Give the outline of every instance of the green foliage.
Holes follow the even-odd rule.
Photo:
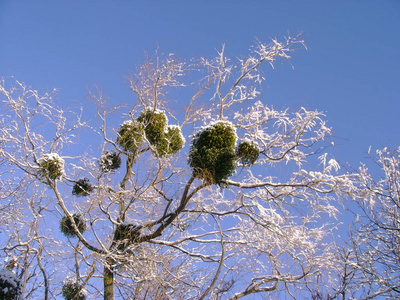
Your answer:
[[[131,152],[135,154],[136,152],[143,140],[143,127],[141,123],[128,120],[130,121],[125,121],[120,127],[119,131],[118,132],[117,143],[126,151]]]
[[[255,163],[259,156],[260,152],[258,146],[254,142],[250,141],[242,141],[239,145],[236,151],[236,155],[243,165],[252,165]]]
[[[168,121],[166,116],[164,112],[158,110],[154,111],[149,109],[145,109],[137,119],[137,121],[143,125],[146,137],[150,144],[155,146],[159,143],[164,139],[165,131],[166,126]]]
[[[56,180],[54,179],[58,179],[63,175],[64,171],[64,161],[58,154],[54,153],[49,153],[51,154],[45,154],[40,158],[38,162],[41,168],[39,172],[40,176],[47,176],[51,179]]]
[[[182,135],[179,127],[175,126],[168,126],[168,121],[166,116],[164,112],[160,111],[154,111],[147,109],[138,117],[137,121],[142,123],[144,128],[145,134],[148,141],[154,148],[156,154],[160,156],[166,155],[175,154],[183,147],[185,141]]]
[[[62,288],[62,293],[63,297],[67,300],[85,300],[86,298],[86,294],[79,283],[74,280],[71,280],[71,279],[64,283],[64,284]]]
[[[60,231],[67,237],[74,237],[77,235],[76,234],[73,228],[71,220],[66,216],[64,216],[60,221]],[[87,228],[85,220],[83,216],[79,214],[73,214],[73,219],[78,229],[82,234]]]
[[[185,141],[178,126],[168,126],[168,120],[164,112],[157,110],[145,109],[135,121],[127,121],[122,124],[118,133],[117,143],[123,147],[127,151],[129,151],[135,154],[138,148],[143,141],[143,133],[148,142],[152,147],[153,152],[157,155],[161,156],[165,155],[176,154],[183,146]]]
[[[167,126],[166,130],[163,137],[156,145],[158,155],[173,154],[174,154],[178,153],[183,146],[185,142],[180,129],[178,126]]]
[[[235,149],[237,138],[235,129],[231,123],[220,121],[209,126],[195,135],[194,139],[193,139],[189,155],[189,163],[193,170],[194,177],[195,176],[202,179],[211,184],[215,184],[222,185],[222,182],[234,173],[236,165],[236,156]]]
[[[0,270],[0,300],[15,300],[20,299],[20,297],[22,292],[20,280],[16,277],[14,273],[7,269],[2,269],[4,270]]]
[[[103,153],[99,161],[99,165],[101,170],[106,173],[114,171],[118,169],[121,165],[122,160],[121,159],[120,155],[115,151],[114,150],[110,150]]]
[[[165,136],[169,143],[168,146],[168,153],[170,154],[174,154],[178,152],[184,146],[185,140],[182,134],[181,129],[177,126],[168,126],[167,129]]]
[[[85,179],[80,179],[75,183],[73,187],[72,194],[76,196],[88,196],[93,189],[93,188],[88,178],[83,178]]]

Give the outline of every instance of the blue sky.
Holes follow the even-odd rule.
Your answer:
[[[119,103],[132,100],[126,85],[125,76],[133,72],[144,56],[144,51],[153,52],[157,47],[162,52],[173,52],[183,59],[202,56],[211,57],[225,42],[227,54],[234,56],[245,55],[257,38],[263,41],[276,37],[280,39],[289,33],[294,35],[303,30],[308,50],[300,49],[294,53],[290,63],[279,61],[274,70],[269,69],[265,73],[267,81],[263,89],[262,100],[276,108],[301,107],[326,111],[328,126],[333,127],[336,145],[331,151],[342,164],[349,162],[355,165],[366,157],[366,151],[371,144],[373,149],[385,146],[399,146],[400,128],[398,123],[400,86],[400,1],[394,0],[370,1],[343,0],[331,1],[250,1],[206,1],[120,1],[116,0],[76,1],[38,1],[0,0],[0,76],[6,77],[11,76],[43,91],[55,88],[60,90],[59,101],[66,105],[86,102],[87,87],[99,86],[110,99]]]

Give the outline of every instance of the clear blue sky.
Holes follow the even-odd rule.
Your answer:
[[[400,134],[399,118],[400,102],[400,1],[396,0],[277,1],[259,0],[235,1],[219,0],[191,1],[177,0],[160,1],[76,0],[60,1],[55,0],[41,1],[0,0],[0,77],[13,76],[17,79],[44,91],[59,87],[61,92],[59,98],[64,104],[86,101],[87,87],[100,86],[108,97],[118,102],[130,100],[124,77],[133,71],[144,56],[145,51],[153,52],[158,46],[161,52],[173,52],[183,58],[203,56],[210,57],[225,42],[228,55],[244,55],[257,38],[265,42],[272,37],[281,38],[289,33],[294,35],[303,30],[308,49],[295,52],[291,64],[279,62],[274,70],[266,71],[267,83],[263,89],[262,100],[276,108],[301,107],[326,111],[329,126],[334,128],[336,146],[332,151],[342,164],[350,161],[353,165],[364,159],[368,147],[398,146]]]

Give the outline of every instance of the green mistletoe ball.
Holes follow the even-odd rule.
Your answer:
[[[72,279],[68,279],[63,285],[62,289],[62,293],[63,297],[67,300],[84,300],[87,298],[86,291],[79,283]]]
[[[118,133],[117,142],[125,151],[130,152],[135,154],[143,140],[143,128],[141,123],[136,122],[129,120],[123,123],[120,127]]]
[[[238,158],[243,165],[253,165],[259,157],[260,151],[258,147],[254,142],[245,140],[240,143],[236,151],[236,154]]]
[[[234,173],[236,165],[236,157],[235,148],[237,139],[236,130],[230,122],[219,121],[208,126],[196,134],[192,142],[189,157],[189,163],[195,176],[204,180],[208,183],[213,184],[223,185],[223,181],[225,180]]]
[[[88,178],[84,178],[82,179],[78,179],[80,180],[76,181],[73,187],[72,194],[76,196],[88,196],[93,189],[93,188]]]
[[[127,121],[122,124],[118,133],[117,143],[127,151],[136,154],[137,150],[143,141],[147,141],[152,150],[155,155],[161,156],[175,154],[182,148],[185,142],[180,129],[178,126],[168,125],[168,119],[164,111],[146,108],[135,121]]]
[[[168,121],[166,116],[163,111],[157,110],[145,109],[137,119],[137,121],[141,123],[144,129],[145,134],[147,139],[150,144],[156,146],[159,142],[163,140],[165,133],[165,129],[167,125]]]
[[[170,125],[172,126],[167,126],[167,127],[162,138],[155,144],[156,150],[158,155],[162,156],[165,155],[169,155],[178,153],[183,146],[184,146],[185,140],[181,132],[181,130],[178,126]]]
[[[111,151],[105,151],[101,156],[99,160],[99,164],[101,171],[105,173],[110,172],[112,172],[118,169],[121,165],[122,161],[120,155],[115,151],[113,150],[109,150]]]
[[[44,154],[38,161],[40,168],[39,174],[42,176],[46,176],[53,180],[58,179],[64,174],[64,160],[56,153],[51,153],[47,154]]]
[[[71,220],[66,216],[64,216],[60,221],[60,231],[67,237],[76,237],[76,234],[73,228]],[[74,221],[74,222],[78,229],[80,233],[82,233],[87,229],[86,222],[84,218],[81,214],[73,214],[72,217]]]

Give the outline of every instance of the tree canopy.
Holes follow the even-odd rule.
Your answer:
[[[332,130],[326,126],[323,113],[302,108],[297,111],[273,109],[263,100],[259,90],[264,80],[265,65],[273,65],[276,59],[288,59],[291,51],[304,43],[299,36],[266,44],[258,42],[248,56],[232,61],[226,56],[224,46],[214,59],[201,58],[187,63],[177,59],[171,54],[154,56],[143,62],[136,75],[130,78],[129,85],[135,98],[124,107],[112,107],[99,92],[90,99],[96,103],[96,121],[85,121],[81,110],[60,108],[53,93],[41,93],[15,80],[3,80],[0,84],[2,103],[0,123],[0,262],[14,261],[11,269],[19,280],[17,296],[49,299],[61,295],[66,299],[104,298],[133,299],[239,299],[251,294],[284,293],[291,296],[329,293],[338,286],[333,270],[338,269],[338,250],[331,236],[336,227],[341,199],[362,199],[361,192],[365,190],[360,183],[363,174],[341,172],[338,163],[325,151]],[[88,147],[86,138],[97,142],[96,147]]]

